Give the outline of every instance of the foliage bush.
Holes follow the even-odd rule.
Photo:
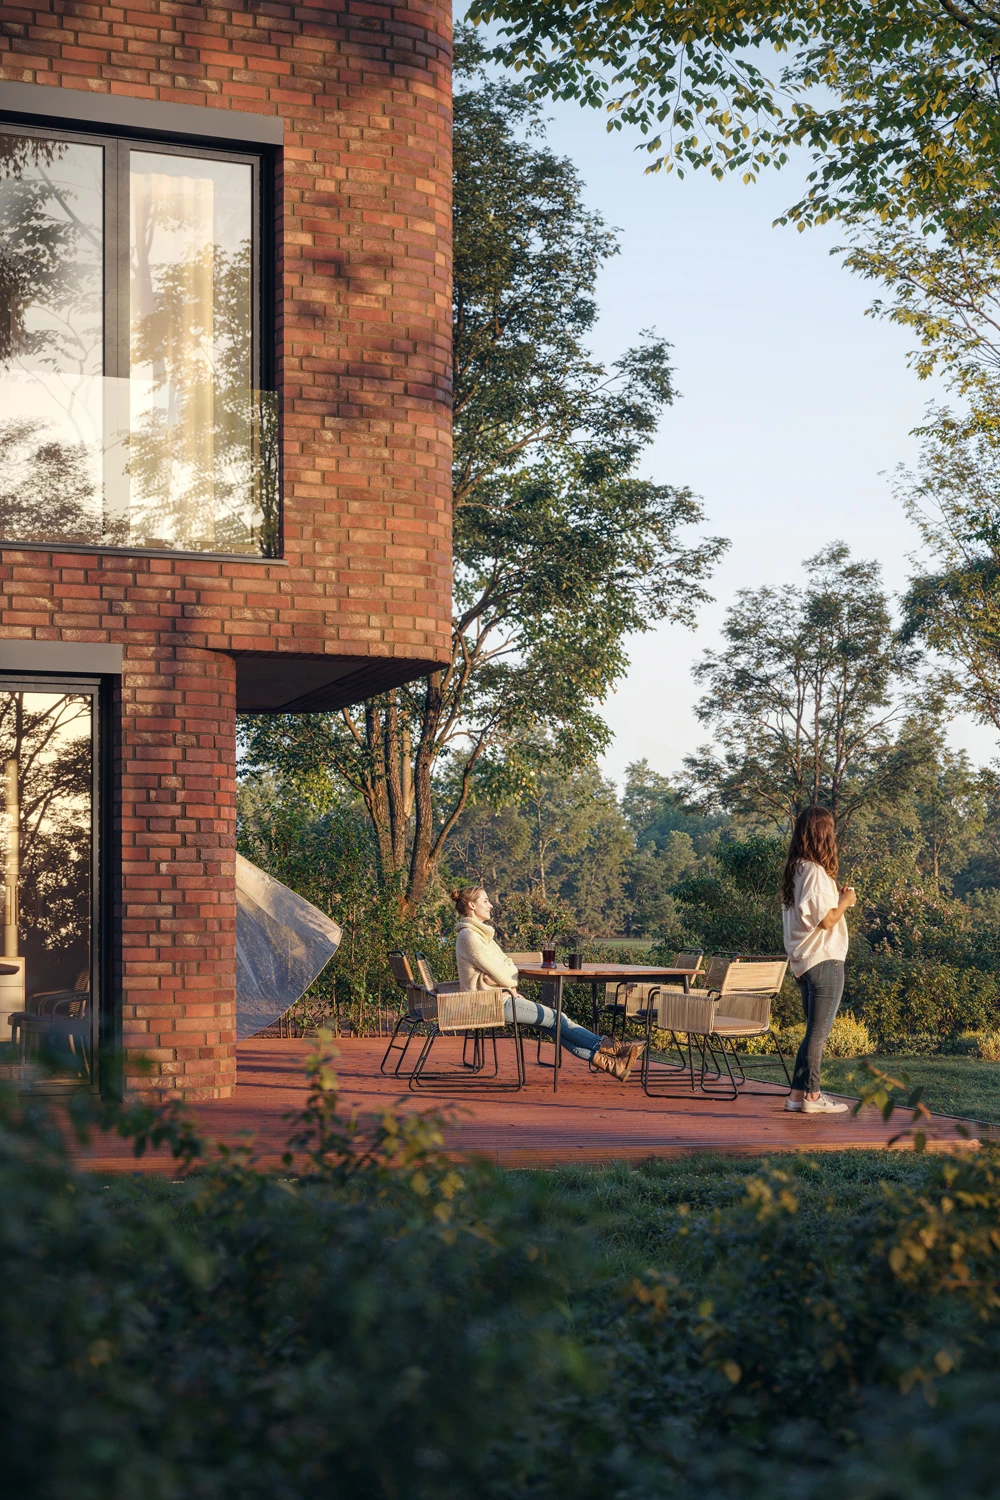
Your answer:
[[[332,799],[329,786],[307,778],[299,787],[264,778],[244,784],[239,790],[239,850],[246,857],[334,918],[344,928],[341,949],[303,998],[291,1010],[292,1019],[309,1028],[325,1026],[338,1017],[358,1033],[379,1030],[380,1012],[402,1009],[406,1003],[390,972],[386,955],[394,948],[427,953],[438,978],[454,977],[454,944],[441,940],[439,915],[435,901],[408,912],[401,903],[401,888],[378,880],[370,832],[352,806]]]
[[[995,975],[980,969],[878,954],[865,964],[848,962],[845,1007],[866,1024],[880,1052],[905,1052],[919,1050],[921,1037],[928,1048],[939,1047],[965,1031],[987,1029],[996,1024],[1000,1011],[1000,982]]]
[[[461,1180],[440,1151],[436,1124],[418,1117],[384,1121],[371,1147],[335,1122],[329,1094],[316,1092],[296,1144],[311,1154],[298,1179],[260,1174],[237,1155],[206,1167],[189,1190],[168,1185],[158,1201],[110,1195],[68,1165],[58,1130],[6,1101],[0,1126],[0,1185],[6,1274],[0,1294],[4,1346],[13,1353],[0,1370],[0,1422],[7,1493],[47,1500],[104,1500],[108,1495],[165,1500],[313,1497],[333,1484],[338,1495],[459,1499],[482,1490],[495,1466],[493,1444],[507,1448],[514,1477],[531,1467],[542,1440],[535,1391],[571,1392],[583,1369],[559,1305],[567,1292],[567,1259],[547,1244],[543,1225],[532,1238],[511,1239],[452,1210]],[[183,1193],[183,1218],[172,1213],[167,1194]]]
[[[840,1013],[835,1018],[824,1049],[824,1055],[833,1058],[854,1058],[872,1055],[877,1050],[865,1024],[848,1013]],[[804,1021],[778,1030],[778,1040],[786,1058],[794,1058],[805,1035],[806,1027]],[[746,1045],[745,1049],[748,1054],[769,1054],[775,1051],[774,1043],[770,1037],[752,1038]]]
[[[0,1462],[8,1493],[50,1500],[310,1500],[330,1492],[346,1500],[511,1500],[683,1500],[827,1494],[832,1472],[868,1476],[845,1492],[888,1500],[904,1494],[981,1493],[989,1443],[985,1424],[998,1364],[996,1275],[1000,1241],[1000,1169],[990,1150],[947,1159],[891,1156],[850,1191],[833,1191],[826,1163],[699,1167],[680,1201],[665,1175],[620,1173],[624,1208],[609,1214],[611,1180],[585,1188],[575,1218],[542,1174],[455,1173],[433,1118],[385,1119],[369,1140],[337,1119],[328,1071],[320,1063],[309,1107],[292,1135],[296,1154],[278,1178],[258,1172],[239,1151],[214,1159],[171,1110],[131,1109],[116,1122],[140,1144],[160,1137],[202,1169],[189,1183],[101,1184],[67,1162],[63,1128],[10,1099],[0,1100],[0,1236],[7,1272],[0,1287],[0,1325],[10,1357],[0,1365]],[[900,1476],[930,1475],[938,1489],[901,1488]],[[905,1436],[930,1424],[936,1451]],[[625,1269],[623,1242],[648,1270]]]
[[[964,1031],[944,1049],[953,1054],[980,1058],[986,1061],[1000,1061],[1000,1029],[994,1028]]]

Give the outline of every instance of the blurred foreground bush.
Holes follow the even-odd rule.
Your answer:
[[[547,1188],[545,1174],[454,1171],[432,1117],[385,1118],[369,1140],[338,1119],[330,1074],[318,1063],[308,1112],[292,1126],[294,1155],[281,1178],[258,1172],[242,1152],[212,1156],[175,1112],[129,1109],[116,1123],[140,1145],[161,1138],[200,1169],[187,1183],[100,1184],[67,1162],[62,1133],[41,1115],[8,1099],[0,1117],[0,1236],[6,1272],[0,1285],[0,1471],[7,1494],[39,1500],[396,1500],[633,1500],[825,1495],[834,1471],[845,1494],[872,1499],[993,1493],[999,1449],[996,1403],[1000,1171],[992,1151],[915,1162],[910,1181],[848,1198],[803,1193],[788,1171],[759,1166],[733,1196],[648,1207],[647,1272],[624,1276],[612,1246],[626,1226],[573,1218]]]

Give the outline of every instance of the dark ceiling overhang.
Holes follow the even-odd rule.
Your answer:
[[[237,711],[248,714],[334,711],[443,669],[442,662],[409,659],[338,656],[302,656],[280,653],[242,654],[235,654],[237,685]]]

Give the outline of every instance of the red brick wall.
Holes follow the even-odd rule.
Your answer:
[[[284,564],[3,549],[0,555],[0,638],[121,643],[126,651],[120,717],[123,1012],[128,1041],[154,1059],[158,1072],[146,1089],[181,1089],[190,1097],[221,1096],[232,1089],[235,956],[234,856],[235,652],[348,656],[429,666],[446,659],[450,616],[450,6],[442,0],[398,4],[258,1],[216,5],[144,0],[128,5],[51,0],[46,4],[0,3],[0,79],[284,117],[286,138],[277,183],[278,312],[277,371],[283,402]]]

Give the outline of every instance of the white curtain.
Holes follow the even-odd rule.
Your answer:
[[[343,930],[315,906],[237,854],[237,1040],[243,1040],[273,1023],[306,991],[338,949]]]

